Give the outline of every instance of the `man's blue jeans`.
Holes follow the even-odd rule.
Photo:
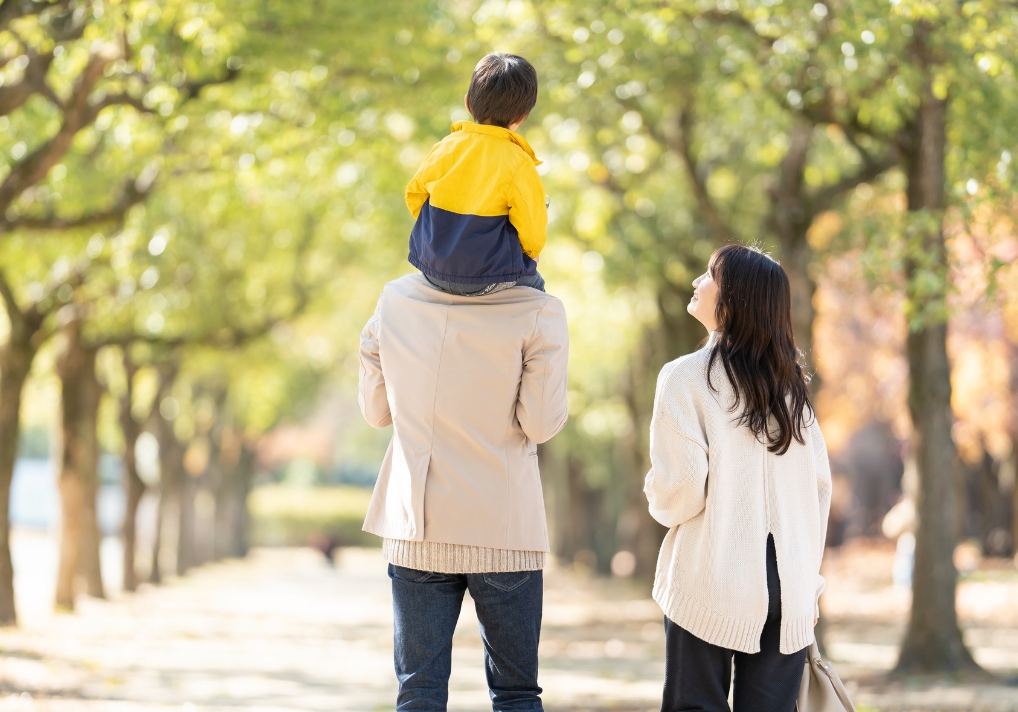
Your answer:
[[[440,574],[389,565],[388,570],[392,583],[394,615],[394,658],[399,687],[396,710],[446,711],[451,663],[452,637],[460,613],[464,592],[468,590],[474,602],[484,647],[486,674],[493,710],[511,710],[542,711],[541,688],[537,685],[539,639],[542,615],[543,591],[542,571],[476,574]]]

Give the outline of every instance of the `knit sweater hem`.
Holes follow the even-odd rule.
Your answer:
[[[424,541],[413,541],[384,538],[382,552],[388,563],[406,568],[437,573],[460,574],[504,573],[540,570],[545,567],[546,553],[541,551],[523,551]]]
[[[681,592],[673,590],[660,582],[653,588],[653,597],[667,617],[680,627],[704,641],[722,648],[750,654],[760,653],[760,639],[765,623],[738,620],[712,610],[704,604]],[[813,620],[810,615],[787,619],[782,616],[779,650],[781,654],[793,654],[812,644],[814,639]]]

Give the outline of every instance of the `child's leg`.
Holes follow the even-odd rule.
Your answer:
[[[514,286],[514,282],[508,282],[485,284],[468,284],[451,282],[435,279],[424,275],[428,282],[437,288],[448,293],[464,296],[480,296],[499,291]]]
[[[535,272],[535,275],[524,276],[516,281],[516,286],[523,286],[532,288],[544,292],[546,291],[545,286],[545,282],[539,273]]]

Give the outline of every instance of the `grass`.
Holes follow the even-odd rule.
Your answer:
[[[253,544],[265,546],[307,545],[311,537],[325,535],[341,546],[380,546],[380,538],[360,530],[371,495],[371,490],[357,487],[301,487],[278,485],[266,485],[252,490],[248,501],[251,518],[251,535]]]

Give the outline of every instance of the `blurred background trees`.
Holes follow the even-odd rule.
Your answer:
[[[1018,513],[1015,401],[1018,345],[1014,169],[1018,13],[1010,3],[854,2],[541,2],[472,0],[285,3],[274,0],[5,2],[0,5],[0,240],[0,290],[6,318],[0,326],[0,494],[8,498],[17,462],[26,488],[31,457],[51,459],[36,478],[59,476],[63,541],[56,604],[71,608],[77,595],[135,588],[261,543],[313,543],[323,549],[364,542],[358,522],[386,437],[360,424],[354,399],[357,335],[385,281],[405,273],[410,218],[402,199],[405,182],[452,121],[467,119],[461,102],[474,62],[490,50],[517,51],[536,64],[542,85],[538,105],[520,130],[536,149],[552,208],[542,272],[569,312],[573,340],[569,425],[541,451],[555,552],[564,561],[608,575],[649,577],[663,532],[647,515],[642,490],[654,380],[662,364],[694,349],[705,335],[685,311],[693,280],[717,245],[734,240],[761,245],[781,260],[792,279],[796,336],[811,371],[818,412],[834,459],[837,493],[828,544],[880,533],[881,519],[903,494],[918,508],[914,614],[900,663],[903,669],[957,669],[972,665],[954,621],[955,544],[971,537],[985,555],[1013,556]],[[16,620],[7,519],[0,523],[0,620]],[[112,526],[121,536],[122,581],[103,578],[101,562]],[[0,510],[21,516],[17,496]]]

